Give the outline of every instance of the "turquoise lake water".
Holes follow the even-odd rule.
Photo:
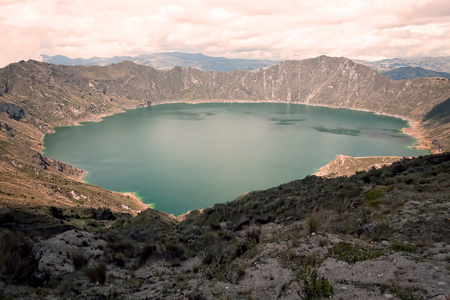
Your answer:
[[[57,132],[44,136],[44,155],[70,164],[75,167],[88,171],[83,181],[111,190],[122,192],[134,192],[146,203],[156,209],[177,215],[192,210],[211,206],[216,203],[231,201],[245,192],[273,187],[312,174],[339,154],[355,156],[391,155],[402,156],[415,156],[427,154],[429,152],[408,148],[416,142],[412,137],[402,134],[400,128],[407,126],[407,122],[397,118],[381,116],[366,112],[292,104],[270,103],[226,103],[180,104],[166,104],[133,110],[107,117],[101,122],[84,123],[80,126],[54,128]]]

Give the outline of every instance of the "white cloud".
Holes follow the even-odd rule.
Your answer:
[[[86,27],[92,25],[93,21],[94,23],[94,18],[90,17],[84,17],[80,18],[75,18],[71,20],[78,25],[80,25]]]
[[[228,11],[219,7],[214,7],[210,12],[210,14],[213,18],[218,19],[227,19],[232,17],[236,15],[235,14]]]
[[[450,56],[450,3],[446,0],[312,0],[308,1],[286,0],[261,0],[257,2],[248,0],[152,0],[106,1],[70,0],[2,0],[0,4],[0,33],[6,45],[0,49],[0,66],[23,59],[40,59],[39,54],[54,55],[58,54],[76,57],[127,55],[137,55],[143,53],[169,51],[199,52],[209,55],[230,57],[280,59],[301,59],[323,54],[356,58],[374,58],[408,56]]]

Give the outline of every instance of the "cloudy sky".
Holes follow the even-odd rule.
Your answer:
[[[372,60],[401,57],[450,56],[450,0],[246,0],[46,0],[0,0],[0,33],[2,44],[0,51],[0,67],[21,60],[33,59],[41,60],[40,54],[54,55],[61,54],[72,58],[109,57],[119,55],[137,55],[145,53],[176,51],[234,58],[301,59],[322,55],[343,56],[350,58]]]

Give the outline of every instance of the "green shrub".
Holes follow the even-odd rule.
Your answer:
[[[116,218],[116,217],[109,208],[99,208],[97,209],[92,211],[92,215],[94,219],[99,220],[115,220]]]
[[[342,221],[338,222],[336,222],[333,224],[335,231],[335,232],[345,234],[355,234],[359,232],[360,224],[361,220],[350,214],[342,214],[342,218],[341,216]]]
[[[58,208],[54,206],[50,206],[49,208],[49,212],[54,218],[61,219],[65,219],[65,217],[63,213],[62,209]]]
[[[411,253],[415,253],[417,252],[417,248],[416,245],[405,242],[399,241],[395,241],[391,246],[392,250],[397,251],[407,252]]]
[[[157,248],[156,244],[152,243],[150,243],[146,245],[139,251],[138,255],[138,263],[139,265],[143,265],[146,261],[154,256],[157,250]]]
[[[202,261],[202,263],[206,265],[210,265],[214,260],[215,256],[210,253],[207,253],[204,257]]]
[[[183,244],[173,243],[175,242],[171,242],[166,245],[165,246],[165,251],[161,254],[163,259],[170,260],[185,260],[186,258],[185,254],[186,250],[186,249]]]
[[[307,226],[309,233],[317,232],[321,224],[321,221],[318,214],[314,213],[307,218]]]
[[[106,280],[106,267],[105,263],[101,262],[100,262],[90,267],[86,268],[84,274],[85,272],[86,277],[93,283],[98,284],[104,284]]]
[[[235,249],[234,254],[232,258],[233,259],[238,258],[244,255],[253,245],[246,240],[247,241],[245,241],[238,243]]]
[[[245,276],[246,272],[247,265],[245,263],[239,262],[240,263],[233,264],[230,271],[226,276],[228,281],[234,284],[238,284],[242,279]]]
[[[374,207],[378,207],[381,203],[380,198],[384,195],[384,191],[380,189],[376,188],[367,190],[365,195],[364,202],[367,206]]]
[[[260,241],[261,233],[261,229],[259,228],[252,228],[246,232],[246,236],[248,240],[253,240],[257,245]]]
[[[329,282],[327,278],[321,277],[318,276],[317,268],[310,268],[305,270],[305,272],[301,275],[302,283],[303,299],[315,299],[330,298],[334,293],[334,289],[330,282]]]
[[[124,267],[126,263],[130,260],[131,257],[134,257],[135,249],[135,244],[129,240],[115,238],[108,241],[104,251],[104,254],[108,263],[114,263],[120,267]]]
[[[383,222],[382,223],[376,224],[370,235],[373,241],[376,241],[387,240],[392,233],[394,232],[392,228],[387,223]]]
[[[34,273],[38,270],[38,263],[34,256],[32,243],[22,234],[19,232],[15,233],[9,232],[0,238],[0,277],[1,281],[13,281],[33,285],[40,284],[35,281]]]
[[[388,290],[392,293],[396,295],[399,299],[404,300],[423,300],[431,297],[427,297],[427,295],[428,291],[422,287],[420,286],[400,286],[398,282],[396,280],[392,280],[390,284],[388,286]]]
[[[83,253],[79,252],[72,252],[74,253],[69,253],[67,254],[70,258],[75,270],[80,270],[85,266],[87,265],[89,261],[89,257],[85,256]]]
[[[208,299],[204,297],[201,292],[197,289],[192,292],[190,293],[192,294],[187,295],[187,299],[190,300],[204,300]]]

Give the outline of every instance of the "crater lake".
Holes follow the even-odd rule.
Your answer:
[[[408,148],[415,143],[415,139],[402,133],[400,129],[407,126],[407,121],[397,118],[377,115],[367,112],[283,103],[209,103],[195,104],[178,103],[158,105],[129,111],[104,118],[101,122],[90,122],[77,126],[55,128],[55,133],[45,135],[43,155],[62,161],[89,172],[82,178],[85,182],[118,192],[132,192],[155,209],[175,215],[229,201],[248,191],[270,188],[315,173],[339,154],[354,156],[415,156],[428,154],[427,151]]]

